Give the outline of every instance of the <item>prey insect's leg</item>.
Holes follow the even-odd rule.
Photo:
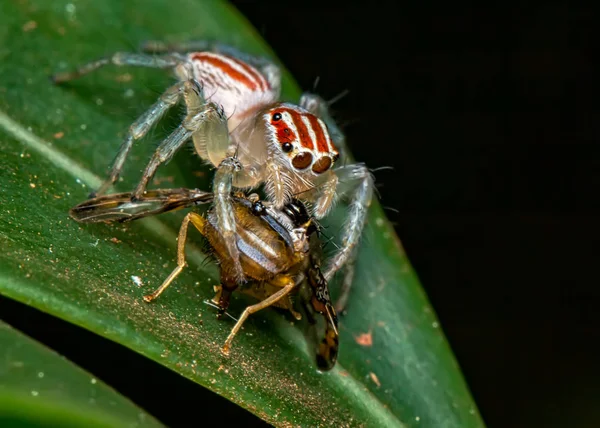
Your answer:
[[[334,144],[338,149],[340,153],[341,160],[344,161],[349,152],[346,142],[345,136],[340,129],[332,117],[329,108],[329,103],[316,94],[306,92],[301,95],[300,102],[300,106],[322,119],[326,124],[330,135]]]
[[[294,279],[288,275],[281,275],[275,279],[284,287],[259,303],[250,306],[245,309],[228,336],[222,349],[222,352],[228,356],[231,343],[238,332],[249,315],[267,307],[272,305],[292,291],[296,285]]]
[[[54,74],[51,78],[54,83],[61,83],[76,79],[107,65],[112,64],[118,66],[134,66],[167,69],[172,69],[183,61],[183,58],[172,54],[158,56],[154,55],[122,52],[118,52],[109,57],[105,57],[83,65],[71,72],[62,72]]]
[[[155,103],[134,122],[129,128],[127,136],[123,142],[115,159],[108,178],[97,191],[91,194],[89,198],[104,194],[108,188],[116,182],[123,168],[124,163],[135,141],[143,138],[152,127],[158,122],[165,112],[177,103],[184,89],[185,82],[179,82],[169,88],[160,96],[159,100]]]
[[[187,263],[185,259],[185,245],[187,238],[188,227],[190,222],[195,226],[200,233],[204,234],[206,220],[197,213],[191,212],[185,216],[180,228],[178,237],[177,266],[158,288],[152,293],[143,297],[144,301],[150,302],[159,297],[172,282],[182,271],[184,267],[186,267]]]
[[[207,51],[223,54],[238,59],[259,69],[266,77],[272,89],[280,90],[281,84],[281,72],[279,67],[266,57],[251,55],[241,51],[234,47],[219,42],[208,40],[192,40],[175,43],[168,43],[160,41],[148,41],[142,44],[141,48],[144,52],[162,54],[172,52],[183,53]]]
[[[234,173],[241,170],[242,166],[235,157],[226,157],[220,164],[217,169],[213,179],[214,208],[216,215],[218,229],[222,235],[233,265],[234,274],[238,283],[243,282],[245,277],[240,261],[240,254],[237,245],[236,223],[235,219],[233,206],[231,200],[232,188],[232,184]]]
[[[180,125],[161,143],[153,155],[144,172],[141,179],[134,192],[132,200],[141,200],[148,184],[154,175],[158,167],[172,158],[175,153],[188,141],[193,134],[202,132],[207,129],[215,129],[215,124],[222,125],[220,129],[226,129],[226,120],[221,109],[213,103],[206,103],[200,86],[198,82],[194,80],[189,80],[184,83],[183,94],[187,109],[187,114]]]
[[[338,299],[336,306],[337,312],[342,312],[344,308],[339,302],[343,303],[347,301],[353,274],[353,269],[352,265],[357,254],[355,249],[360,239],[365,224],[368,211],[372,199],[374,184],[373,177],[364,164],[351,164],[334,170],[338,177],[339,181],[337,190],[341,197],[351,194],[351,200],[348,209],[347,221],[341,234],[341,248],[329,262],[324,272],[325,279],[329,282],[337,271],[345,265],[349,265],[352,270],[344,281],[344,292]]]

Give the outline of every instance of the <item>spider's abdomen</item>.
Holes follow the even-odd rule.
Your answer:
[[[222,106],[226,114],[234,125],[250,111],[274,101],[277,95],[264,75],[254,67],[236,58],[212,52],[197,52],[187,55],[193,66],[194,77],[203,85],[205,95],[207,99]]]

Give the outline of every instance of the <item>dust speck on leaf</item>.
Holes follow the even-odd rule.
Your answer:
[[[124,83],[130,82],[132,79],[132,75],[129,73],[125,73],[116,76],[115,79],[117,82]]]
[[[36,21],[30,20],[24,24],[22,28],[23,32],[29,32],[37,28],[38,25]]]
[[[360,334],[357,336],[355,336],[355,339],[356,343],[362,346],[368,347],[372,346],[373,342],[372,335],[372,331],[370,330],[369,332]]]
[[[372,381],[379,387],[381,386],[381,384],[376,374],[372,372],[370,372],[369,375]]]
[[[142,280],[139,276],[131,275],[131,278],[135,285],[139,287],[141,287],[143,284]]]

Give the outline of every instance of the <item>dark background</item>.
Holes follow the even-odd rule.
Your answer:
[[[350,93],[333,106],[337,119],[342,123],[355,158],[373,167],[390,166],[395,169],[375,173],[382,203],[398,211],[387,211],[434,307],[488,427],[600,426],[599,322],[596,314],[600,296],[598,286],[600,165],[597,80],[600,74],[594,55],[597,49],[594,10],[557,3],[535,6],[469,9],[422,3],[411,5],[380,2],[284,2],[232,1],[257,28],[304,89],[311,89],[318,76],[317,92],[329,99],[348,89]],[[263,425],[256,418],[173,373],[106,340],[77,330],[85,349],[73,350],[73,327],[26,307],[0,298],[0,309],[9,323],[43,341],[92,372],[173,427],[196,415],[199,401],[225,413],[227,421],[247,420],[246,425]],[[119,365],[128,369],[127,382],[109,369]],[[114,361],[88,361],[94,349]],[[147,389],[178,392],[147,398]]]

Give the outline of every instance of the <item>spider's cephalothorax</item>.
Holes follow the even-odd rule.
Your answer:
[[[132,124],[112,167],[109,178],[96,192],[101,195],[117,180],[133,143],[147,134],[167,110],[183,99],[187,112],[180,125],[161,143],[148,164],[133,194],[133,200],[143,199],[148,184],[161,164],[167,162],[187,141],[192,140],[199,155],[217,169],[213,180],[214,210],[239,281],[244,282],[244,275],[235,241],[237,227],[232,207],[231,194],[234,189],[248,189],[263,186],[269,201],[279,210],[294,197],[310,203],[313,217],[324,218],[338,197],[350,197],[348,219],[342,234],[342,248],[330,261],[324,275],[327,282],[345,264],[351,265],[372,197],[373,178],[364,164],[350,164],[334,168],[339,149],[344,154],[345,144],[343,136],[329,114],[327,103],[314,94],[304,93],[298,105],[280,102],[280,68],[269,60],[244,54],[230,47],[203,41],[196,41],[177,45],[149,42],[144,47],[153,54],[118,53],[85,65],[73,72],[59,73],[52,78],[58,83],[77,78],[107,64],[137,66],[171,69],[180,81],[164,91],[160,99]],[[350,287],[353,269],[349,267],[344,278],[344,289]]]

